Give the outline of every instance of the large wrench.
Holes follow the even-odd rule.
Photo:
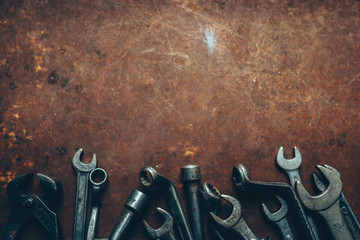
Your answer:
[[[293,149],[294,153],[294,158],[290,159],[286,159],[284,156],[283,147],[280,147],[279,151],[278,152],[276,160],[279,167],[285,171],[289,179],[291,185],[294,190],[295,188],[295,182],[296,180],[300,182],[301,183],[302,182],[300,176],[299,169],[302,163],[302,158],[299,150],[295,145]],[[316,239],[319,239],[318,232],[315,223],[314,219],[310,216],[306,215],[309,224],[313,232]]]
[[[340,204],[340,208],[345,221],[346,222],[349,229],[352,233],[353,237],[356,239],[360,239],[360,225],[352,210],[343,193],[341,193],[339,198]],[[324,191],[326,188],[325,184],[319,179],[315,173],[313,173],[313,179],[315,183],[315,184],[320,191]],[[327,168],[337,175],[340,179],[340,175],[339,171],[332,167],[328,165],[324,164],[323,166]]]
[[[316,212],[325,220],[332,235],[334,239],[350,240],[353,239],[341,213],[340,206],[339,198],[342,191],[342,183],[339,177],[330,170],[324,166],[318,165],[317,168],[328,181],[330,185],[319,195],[314,197],[309,194],[302,184],[298,181],[296,181],[296,189],[298,193],[300,199],[306,208]]]
[[[85,236],[85,230],[87,209],[88,193],[89,173],[96,167],[97,163],[96,155],[94,153],[91,163],[87,164],[82,163],[80,159],[82,155],[83,150],[79,149],[75,154],[72,161],[74,167],[77,173],[77,185],[75,205],[75,210],[73,232],[73,240],[84,240]]]

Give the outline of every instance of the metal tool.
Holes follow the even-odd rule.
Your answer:
[[[247,240],[255,240],[259,239],[252,231],[248,226],[245,221],[242,214],[242,210],[240,202],[236,199],[228,195],[221,195],[221,198],[228,202],[229,203],[233,206],[232,211],[230,215],[227,219],[224,220],[220,218],[215,214],[211,212],[210,211],[210,215],[215,223],[219,226],[226,230],[230,231],[231,233],[235,234],[242,239]]]
[[[72,161],[74,167],[77,173],[77,186],[75,204],[75,210],[73,232],[73,240],[84,240],[85,236],[86,217],[87,213],[88,191],[89,173],[96,167],[97,163],[96,155],[94,153],[92,160],[89,164],[85,164],[81,162],[81,158],[83,150],[79,149],[75,154]]]
[[[158,206],[157,210],[164,218],[165,220],[163,224],[160,228],[156,229],[153,229],[144,219],[143,222],[144,226],[149,236],[150,237],[154,239],[165,240],[176,240],[174,235],[173,226],[173,219],[171,215],[166,211]]]
[[[285,183],[277,182],[266,182],[254,181],[250,179],[249,173],[245,166],[241,164],[237,164],[233,169],[233,180],[236,188],[243,193],[268,193],[281,196],[286,200],[289,205],[290,209],[293,213],[297,220],[296,223],[298,227],[302,231],[298,232],[302,235],[302,239],[310,239],[314,240],[316,239],[308,222],[305,214],[301,206],[301,203],[298,198],[293,188],[289,185]]]
[[[221,195],[219,191],[213,186],[207,182],[205,182],[205,183],[201,185],[199,190],[203,197],[209,210],[214,213],[216,214],[218,209],[221,204]],[[210,228],[219,240],[225,240],[225,239],[220,232],[215,226],[212,220],[210,223]]]
[[[360,239],[360,226],[358,221],[352,210],[343,193],[341,193],[339,198],[340,204],[340,209],[344,218],[345,221],[355,240],[356,239]],[[319,179],[315,173],[314,172],[312,176],[315,183],[315,184],[320,191],[324,191],[326,188],[325,184]],[[339,178],[341,177],[339,171],[332,167],[328,165],[324,164],[323,166],[327,168],[337,175]]]
[[[9,198],[16,206],[9,216],[8,222],[4,234],[4,240],[14,240],[24,225],[34,218],[43,226],[51,240],[60,240],[60,235],[58,222],[56,213],[50,210],[43,200],[41,200],[36,194],[24,194],[23,189],[30,183],[33,178],[33,174],[29,173],[14,178],[7,186],[7,193]],[[38,173],[37,175],[43,187],[45,200],[50,204],[56,203],[62,197],[62,187],[60,182],[51,178],[46,175]]]
[[[281,205],[280,209],[278,211],[271,213],[264,203],[262,205],[262,209],[267,219],[272,222],[277,226],[281,233],[283,239],[286,240],[295,240],[294,234],[293,234],[288,222],[287,218],[288,206],[285,200],[280,197],[276,195],[276,199],[277,198]]]
[[[299,150],[295,145],[293,149],[294,153],[294,158],[290,159],[285,159],[284,154],[283,147],[280,147],[280,148],[277,155],[276,161],[279,167],[286,172],[287,175],[291,185],[294,190],[295,188],[295,182],[297,179],[300,183],[301,181],[299,170],[302,163],[302,158]],[[318,232],[317,228],[316,227],[314,219],[303,209],[306,215],[309,224],[316,239],[319,239]]]
[[[169,208],[174,220],[176,226],[177,226],[182,240],[193,240],[193,237],[191,233],[190,228],[185,216],[183,208],[179,200],[178,194],[174,185],[173,182],[161,175],[154,169],[148,166],[141,169],[139,176],[140,176],[140,180],[143,186],[148,187],[153,187],[157,186],[165,190],[165,194]]]
[[[318,165],[317,168],[328,181],[330,185],[319,195],[314,197],[309,194],[300,181],[296,181],[296,189],[298,193],[300,199],[306,208],[316,212],[325,220],[332,235],[334,239],[340,239],[347,240],[353,239],[341,213],[340,206],[339,198],[342,191],[342,183],[339,177],[330,170],[323,166]]]
[[[193,235],[195,240],[204,240],[204,234],[203,221],[201,209],[200,204],[199,187],[199,183],[201,178],[201,173],[199,165],[188,165],[181,168],[181,178],[184,184],[183,188],[185,192],[185,195],[189,211],[190,219],[190,227],[191,225]]]
[[[119,220],[116,226],[113,230],[109,238],[109,240],[124,240],[128,239],[128,232],[132,225],[139,220],[142,214],[146,208],[148,202],[148,198],[145,194],[138,190],[133,190],[132,192],[127,199],[124,205],[125,207],[124,211]]]
[[[88,229],[87,234],[87,240],[94,240],[95,238],[100,206],[101,208],[101,199],[103,192],[107,185],[107,174],[105,170],[101,168],[96,168],[90,172],[89,179],[92,185],[92,205],[90,213]]]

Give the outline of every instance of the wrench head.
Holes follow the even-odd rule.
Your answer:
[[[97,159],[95,154],[94,153],[92,159],[90,163],[86,164],[82,162],[81,163],[82,152],[83,154],[83,149],[79,149],[75,154],[73,157],[72,164],[73,162],[73,166],[77,171],[84,172],[89,172],[96,168],[97,164]]]
[[[160,239],[164,236],[169,235],[173,230],[173,219],[171,215],[166,211],[163,209],[159,207],[158,206],[157,210],[164,218],[165,220],[163,224],[160,228],[156,229],[153,229],[144,219],[143,222],[144,226],[148,234],[151,238],[157,239],[161,238]]]
[[[277,155],[276,161],[280,168],[281,168],[284,170],[294,170],[298,169],[301,165],[302,161],[302,158],[299,150],[295,145],[293,149],[294,154],[294,158],[290,159],[286,159],[284,156],[284,152],[283,147],[280,147],[280,148]]]
[[[230,229],[236,225],[240,220],[242,217],[242,208],[240,202],[235,198],[228,195],[221,195],[221,199],[222,198],[226,201],[232,205],[232,211],[230,215],[227,219],[222,219],[215,214],[211,212],[210,211],[210,215],[213,221],[218,225],[225,229]]]
[[[276,197],[280,203],[281,205],[280,209],[278,211],[271,213],[273,212],[270,212],[266,205],[263,202],[262,206],[262,209],[265,215],[269,220],[273,222],[277,222],[286,217],[288,210],[288,206],[285,200],[282,198],[276,195]]]
[[[207,182],[206,182],[200,186],[199,190],[205,200],[207,204],[212,205],[217,205],[221,200],[221,195],[217,188]]]
[[[153,168],[149,166],[143,167],[140,171],[139,175],[141,184],[146,187],[154,186],[158,185],[157,186],[165,184],[170,182],[170,180],[169,180],[160,174]]]
[[[243,188],[244,183],[247,182],[251,181],[249,172],[246,167],[242,164],[237,164],[233,169],[232,173],[233,177],[232,176],[234,184],[238,188]]]
[[[329,169],[323,166],[319,165],[318,164],[317,168],[322,175],[326,178],[329,184],[325,190],[320,194],[316,196],[311,196],[307,191],[303,185],[298,181],[296,181],[296,190],[303,205],[309,209],[315,211],[319,211],[324,210],[332,206],[338,199],[342,191],[342,183],[339,177]]]

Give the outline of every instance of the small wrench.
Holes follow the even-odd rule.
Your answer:
[[[87,240],[94,240],[95,238],[100,206],[101,208],[101,200],[102,194],[107,185],[107,174],[105,170],[101,168],[96,168],[90,172],[90,174],[89,178],[92,185],[92,205],[90,213],[88,229],[87,234]],[[95,179],[97,175],[101,179]]]
[[[340,204],[340,208],[345,221],[346,222],[349,229],[352,233],[353,237],[356,239],[360,239],[360,226],[358,221],[352,210],[343,193],[342,192],[339,198]],[[315,183],[315,184],[320,191],[324,191],[326,188],[325,184],[319,179],[315,173],[312,176]],[[340,179],[340,175],[339,171],[332,167],[328,165],[324,164],[323,166],[327,168],[337,175]]]
[[[349,240],[353,239],[341,213],[340,207],[340,203],[339,198],[342,191],[342,183],[339,177],[330,170],[324,166],[318,165],[317,168],[328,181],[330,185],[319,195],[314,197],[309,194],[300,181],[296,181],[296,189],[298,193],[300,199],[306,208],[316,212],[325,220],[334,239],[338,239]]]
[[[94,153],[91,163],[85,164],[80,161],[82,154],[83,150],[79,149],[75,154],[72,161],[74,167],[77,173],[77,185],[75,205],[75,210],[73,232],[73,240],[84,240],[85,236],[85,230],[87,209],[88,195],[88,191],[89,173],[96,167],[97,163],[96,155]]]
[[[290,159],[286,159],[284,156],[283,146],[282,148],[281,146],[278,152],[276,160],[279,167],[286,172],[287,175],[291,185],[294,190],[295,188],[295,182],[297,179],[300,183],[301,181],[299,170],[302,163],[302,158],[299,150],[295,145],[293,149],[294,153],[294,158]],[[313,218],[307,214],[306,216],[309,224],[316,239],[319,239],[318,232]],[[305,213],[306,215],[306,210]]]
[[[144,219],[143,222],[144,226],[149,236],[154,239],[165,240],[176,240],[174,235],[173,226],[173,219],[171,215],[166,211],[158,206],[157,210],[164,218],[165,220],[163,224],[160,228],[156,229],[153,229]]]
[[[279,229],[281,233],[284,240],[295,240],[294,234],[293,234],[288,222],[287,218],[288,206],[285,200],[280,197],[276,195],[276,197],[280,203],[281,205],[280,209],[277,211],[273,213],[272,214],[264,203],[262,205],[262,209],[264,213],[268,220],[274,223]]]

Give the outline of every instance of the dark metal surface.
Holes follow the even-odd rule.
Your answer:
[[[85,148],[87,161],[92,153],[96,153],[101,167],[108,171],[109,187],[104,194],[98,230],[98,236],[109,236],[123,210],[123,204],[133,188],[141,188],[137,174],[143,166],[152,166],[167,176],[181,189],[180,167],[189,164],[197,164],[202,168],[202,181],[219,182],[222,186],[221,191],[227,194],[234,194],[231,178],[232,167],[241,162],[248,167],[253,179],[272,182],[285,182],[286,178],[274,164],[278,147],[284,146],[286,156],[290,155],[290,149],[295,145],[301,150],[303,161],[300,171],[305,188],[310,189],[310,178],[315,165],[327,163],[342,173],[343,191],[356,216],[360,216],[359,200],[360,178],[358,172],[360,165],[360,123],[359,119],[360,65],[359,1],[351,1],[194,1],[61,1],[41,0],[19,1],[2,0],[0,4],[0,159],[0,234],[3,234],[7,218],[12,209],[5,190],[7,183],[15,177],[28,172],[43,172],[56,177],[63,183],[64,197],[60,206],[56,209],[64,239],[71,239],[76,186],[76,175],[71,165],[71,158],[76,148]],[[274,206],[269,200],[239,196],[248,225],[260,236],[281,237],[261,216],[259,206],[264,200],[271,210]],[[162,199],[155,197],[146,216],[152,226],[161,222],[153,216],[156,206],[167,207]],[[46,238],[40,226],[33,224],[25,233],[29,240]],[[133,239],[142,239],[147,235],[140,225],[133,234]],[[179,192],[180,201],[185,204],[183,192]]]

